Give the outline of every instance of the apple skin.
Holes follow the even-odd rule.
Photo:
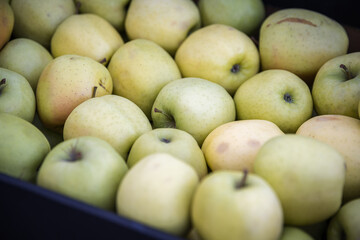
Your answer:
[[[0,40],[0,50],[2,49],[4,45],[8,42],[11,37],[13,31],[14,25],[14,13],[8,1],[0,1],[0,16],[2,17],[2,21],[0,23],[0,33],[1,31]]]
[[[337,22],[322,14],[311,10],[295,8],[289,8],[276,11],[270,15],[264,20],[260,29],[259,38],[259,49],[262,67],[262,70],[275,69],[282,69],[287,70],[297,75],[311,87],[314,80],[316,73],[323,64],[330,59],[347,53],[349,43],[349,39],[344,27]]]
[[[343,197],[344,202],[357,198],[360,198],[360,178],[359,174],[360,168],[360,121],[359,119],[341,115],[334,115],[330,114],[328,115],[321,115],[312,117],[300,126],[296,133],[298,135],[307,136],[323,142],[330,145],[343,155],[346,163],[346,173]]]
[[[281,236],[279,239],[280,240],[315,240],[313,237],[301,229],[297,227],[289,226],[284,226]]]
[[[275,191],[281,202],[284,215],[284,223],[288,225],[297,226],[302,226],[314,224],[325,220],[332,216],[340,208],[342,201],[342,197],[346,170],[344,158],[339,152],[327,144],[309,137],[292,134],[287,134],[275,137],[267,141],[261,148],[258,153],[254,162],[254,173],[259,175],[269,183]]]
[[[298,77],[289,71],[277,69],[272,69],[270,70],[262,71],[248,80],[238,88],[234,96],[237,112],[237,119],[241,120],[250,119],[261,119],[270,121],[274,123],[285,133],[295,133],[298,127],[304,122],[312,116],[313,108],[313,101],[309,87]]]
[[[170,82],[161,89],[154,102],[151,114],[154,128],[158,128],[171,127],[183,130],[191,134],[201,147],[204,140],[209,133],[219,125],[235,120],[236,115],[234,102],[232,98],[224,88],[217,84],[201,78],[181,78]]]
[[[36,108],[36,100],[35,95],[33,91],[29,82],[21,75],[13,71],[4,68],[0,68],[0,112],[4,112],[12,114],[22,118],[27,121],[32,122],[35,114]]]
[[[191,223],[190,215],[190,211],[193,195],[199,183],[199,179],[195,170],[189,165],[169,154],[165,153],[155,153],[145,157],[130,169],[124,178],[119,187],[117,194],[117,213],[120,215],[168,233],[180,236],[184,236],[189,231]]]
[[[206,79],[222,86],[233,96],[236,90],[241,84],[254,75],[258,73],[260,64],[259,59],[259,53],[257,48],[253,41],[244,33],[230,26],[219,24],[213,24],[202,28],[192,33],[180,46],[175,56],[175,60],[178,65],[183,77],[196,77]]]
[[[252,119],[250,120],[239,120],[223,124],[212,131],[206,138],[202,146],[202,150],[205,156],[206,161],[211,170],[214,171],[222,169],[233,170],[238,170],[242,171],[246,169],[250,172],[253,172],[253,162],[258,151],[265,142],[273,137],[284,134],[276,124],[266,120]]]
[[[327,231],[327,240],[339,240],[343,239],[352,240],[356,240],[360,239],[360,232],[359,228],[360,224],[360,197],[344,204],[335,215],[331,219]]]
[[[50,150],[50,145],[46,138],[42,133],[42,132],[29,122],[17,116],[6,113],[0,113],[0,134],[1,138],[0,151],[0,172],[30,182],[34,182],[39,167]]]
[[[53,148],[48,154],[40,167],[37,179],[37,185],[100,208],[111,211],[115,211],[115,204],[117,188],[128,169],[124,160],[115,150],[110,144],[103,140],[95,137],[85,136],[64,141]]]
[[[312,93],[315,109],[318,115],[335,114],[345,115],[350,117],[359,118],[358,109],[358,104],[360,100],[360,51],[351,53],[336,57],[331,59],[321,66],[315,78],[312,89]]]
[[[240,187],[238,186],[243,179],[244,173],[239,171],[224,170],[220,170],[208,174],[200,183],[195,193],[192,205],[192,213],[191,211],[193,225],[203,240],[218,240],[225,239],[229,240],[236,239],[246,239],[250,240],[255,239],[278,239],[281,233],[283,225],[283,214],[280,202],[274,191],[267,182],[260,177],[252,173],[248,173],[246,178],[245,185]]]
[[[199,146],[196,140],[188,133],[182,130],[177,129],[173,128],[158,128],[145,133],[138,137],[131,147],[127,160],[127,164],[130,169],[132,167],[142,159],[148,155],[159,152],[162,152],[170,154],[187,163],[193,167],[198,174],[200,179],[207,175],[208,171],[207,166],[204,155]]]

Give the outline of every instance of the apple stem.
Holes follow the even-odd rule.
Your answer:
[[[176,126],[174,118],[172,116],[161,110],[156,108],[154,108],[154,112],[163,114],[167,119],[168,117],[169,122],[167,123],[169,123],[167,127],[172,128],[176,128]]]
[[[353,78],[353,77],[350,71],[346,66],[345,64],[340,64],[340,66],[339,67],[344,70],[346,75],[348,81],[349,80]]]
[[[6,78],[2,78],[4,79],[1,79],[0,84],[0,95],[2,91],[6,86],[7,84],[6,83]]]
[[[92,98],[94,98],[96,96],[97,86],[95,86],[93,87]]]
[[[102,63],[100,64],[102,64],[106,62],[106,58],[104,58],[98,62]]]
[[[246,169],[244,169],[243,172],[243,176],[240,181],[236,184],[236,188],[239,189],[245,187],[248,174],[248,170]]]
[[[66,160],[70,162],[74,162],[78,160],[81,160],[82,158],[82,153],[78,151],[77,152],[76,145],[75,145],[73,146],[72,147],[69,153],[69,158],[67,159]]]

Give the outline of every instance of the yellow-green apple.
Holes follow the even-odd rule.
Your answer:
[[[50,48],[51,37],[60,23],[70,16],[76,14],[76,8],[73,0],[30,0],[32,1],[24,0],[12,0],[11,3],[15,18],[15,22],[13,32],[14,38],[28,38],[36,41],[48,49]]]
[[[237,113],[237,119],[261,119],[270,121],[274,123],[285,133],[294,133],[300,125],[312,116],[313,106],[313,102],[310,90],[306,83],[294,74],[285,70],[273,69],[260,72],[248,80],[238,88],[234,96]]]
[[[36,181],[37,185],[100,208],[112,211],[115,211],[116,194],[118,187],[128,168],[124,160],[115,150],[110,144],[103,140],[95,137],[85,136],[61,142],[50,151],[44,160],[40,167]]]
[[[181,74],[179,69],[173,58],[164,49],[154,42],[146,39],[136,39],[128,42],[116,51],[110,61],[108,68],[113,80],[114,90],[114,94],[128,98],[136,104],[142,109],[149,119],[151,119],[151,108],[156,97],[162,87],[172,80],[181,78]]]
[[[360,198],[360,146],[360,121],[359,119],[341,115],[319,115],[311,118],[302,124],[297,131],[296,134],[310,137],[328,144],[342,154],[346,162],[346,173],[343,197],[343,201],[348,201],[356,198]]]
[[[173,56],[180,45],[192,31],[201,27],[200,13],[195,3],[191,0],[174,0],[170,1],[166,0],[154,0],[150,1],[146,0],[132,0],[130,3],[125,20],[125,30],[130,40],[141,38],[151,40],[157,43]]]
[[[265,17],[265,8],[264,4],[262,0],[199,0],[198,3],[201,19],[202,25],[205,26],[218,23],[228,25],[234,27],[248,35],[256,34],[259,29],[261,24]]]
[[[50,146],[45,136],[33,125],[29,122],[17,116],[6,113],[0,113],[0,134],[1,138],[0,151],[0,172],[26,181],[34,182],[39,167],[43,161],[46,155],[50,150]]]
[[[289,226],[284,226],[281,236],[279,239],[280,240],[314,240],[314,238],[306,232],[300,228],[299,227]]]
[[[130,169],[132,167],[142,159],[148,155],[155,153],[166,153],[170,154],[187,163],[193,167],[198,174],[201,180],[208,172],[207,166],[204,155],[199,146],[197,142],[193,137],[193,136],[183,130],[171,128],[157,128],[159,129],[154,129],[143,134],[136,139],[131,148],[127,159],[127,163]]]
[[[339,240],[343,239],[352,240],[356,240],[360,239],[360,228],[359,230],[360,222],[360,198],[350,201],[343,205],[336,214],[331,219],[328,226],[327,233],[327,240]]]
[[[318,115],[331,114],[337,114],[344,115],[356,118],[359,118],[358,110],[358,106],[360,99],[360,51],[351,53],[336,57],[331,59],[321,66],[315,78],[312,89],[312,93],[315,109]]]
[[[35,95],[31,87],[29,82],[21,75],[13,71],[4,68],[0,68],[0,112],[4,112],[12,114],[22,118],[27,121],[32,122],[36,109],[36,102]]]
[[[0,51],[4,45],[9,41],[13,32],[14,24],[14,13],[8,1],[0,1],[0,16],[2,17],[2,21],[0,21],[0,33],[1,31],[0,40]]]
[[[202,28],[192,33],[180,46],[176,53],[175,58],[183,77],[199,77],[220,84],[232,95],[240,85],[259,71],[259,53],[257,48],[253,41],[244,33],[230,26],[219,24],[214,24]]]
[[[91,13],[96,14],[102,17],[108,21],[112,26],[114,26],[117,31],[122,32],[124,29],[124,25],[126,12],[126,8],[130,0],[105,0],[107,1],[99,0],[74,0],[80,14],[81,13]]]
[[[267,141],[273,137],[284,134],[279,128],[279,127],[272,122],[266,120],[254,119],[249,120],[240,120],[227,123],[221,125],[208,134],[203,143],[202,148],[207,163],[211,170],[214,171],[223,169],[230,170],[248,170],[249,172],[253,172],[253,163],[256,155],[261,146]]]
[[[281,202],[284,215],[284,223],[288,225],[301,226],[314,224],[325,220],[332,216],[341,207],[343,189],[346,171],[344,157],[336,150],[327,144],[309,137],[302,136],[294,134],[287,134],[275,137],[267,141],[259,150],[254,162],[254,173],[259,175],[269,183],[275,191]]]
[[[29,82],[35,93],[37,84],[37,83],[42,71],[45,67],[53,58],[49,51],[43,46],[37,42],[33,40],[26,38],[17,38],[9,41],[0,52],[0,67],[8,69],[18,73],[26,78]]]
[[[283,214],[280,202],[276,194],[269,184],[262,178],[252,173],[230,170],[220,170],[208,174],[200,183],[194,195],[191,213],[193,225],[203,240],[216,240],[225,239],[229,240],[236,239],[244,239],[251,240],[260,239],[277,240],[280,236],[283,226]]]
[[[195,170],[189,165],[169,154],[165,153],[155,153],[147,156],[140,161],[130,169],[121,182],[117,194],[116,205],[118,214],[171,234],[182,236],[189,231],[191,224],[190,212],[193,195],[199,183],[199,179]]]
[[[55,146],[63,141],[64,141],[62,133],[56,132],[45,127],[43,123],[41,121],[37,112],[35,112],[35,114],[32,124],[42,132],[47,139],[49,143],[51,148],[55,147]]]
[[[106,96],[88,99],[79,105],[70,113],[65,122],[63,133],[64,140],[75,138],[82,136],[91,136],[98,137],[110,143],[125,160],[127,159],[127,155],[133,143],[139,136],[152,129],[150,122],[146,116],[136,104],[123,97],[115,95],[104,95]]]
[[[68,54],[72,54],[89,57],[105,65],[108,63],[111,57],[118,48],[123,45],[124,42],[119,32],[107,21],[103,18],[95,14],[76,14],[69,17],[62,22],[56,29],[51,39],[51,52],[54,57],[56,57]]]
[[[174,80],[164,86],[159,93],[156,98],[153,105],[151,114],[154,128],[158,128],[169,127],[181,129],[191,134],[201,146],[207,135],[214,129],[220,125],[235,120],[236,114],[234,101],[231,96],[222,86],[204,79],[188,77]]]
[[[260,29],[259,38],[259,48],[262,70],[275,69],[282,69],[287,70],[297,75],[311,86],[314,80],[316,73],[323,64],[330,59],[347,53],[349,43],[349,39],[344,27],[334,20],[318,12],[306,9],[294,8],[287,8],[275,12],[268,16],[263,22]]]
[[[98,62],[88,57],[75,55],[64,55],[54,59],[45,67],[40,76],[37,87],[36,92],[37,108],[39,116],[45,127],[56,131],[62,133],[62,129],[66,119],[70,113],[77,105],[90,98],[111,94],[113,90],[113,84],[111,76],[106,67]]]

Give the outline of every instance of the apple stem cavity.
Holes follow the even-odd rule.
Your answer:
[[[230,70],[231,72],[235,74],[239,72],[240,70],[240,65],[238,64],[234,64]]]
[[[172,116],[161,110],[157,108],[154,108],[154,112],[156,113],[160,113],[164,115],[168,120],[166,123],[168,124],[164,127],[172,128],[176,128],[176,125],[175,120]]]
[[[77,146],[73,146],[70,151],[69,154],[69,158],[67,159],[66,160],[70,162],[74,162],[82,159],[82,153],[77,150],[76,147]]]
[[[93,87],[92,97],[93,99],[96,95],[96,92],[98,87],[96,86]]]
[[[283,97],[285,101],[289,103],[293,103],[293,99],[291,95],[289,93],[285,93]]]
[[[2,78],[4,79],[1,79],[0,84],[0,94],[1,94],[3,89],[5,88],[7,84],[6,83],[6,78]]]
[[[160,141],[166,143],[170,143],[170,139],[165,138],[161,138]]]
[[[237,188],[235,189],[240,189],[246,186],[246,182],[248,174],[248,170],[246,169],[244,169],[243,172],[243,177],[239,180],[241,181],[237,182],[235,187]]]
[[[353,77],[350,71],[346,66],[345,64],[340,64],[339,68],[340,67],[345,72],[347,80],[349,80],[353,78]]]
[[[103,59],[98,62],[102,64],[105,63],[107,61],[106,58],[103,58]]]

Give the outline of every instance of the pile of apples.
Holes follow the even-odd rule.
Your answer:
[[[198,1],[184,0],[0,0],[0,172],[117,214],[170,234],[190,239],[214,240],[249,239],[345,239],[360,239],[360,52],[348,52],[349,38],[343,26],[323,14],[305,9],[281,9],[267,15],[262,0],[202,0]]]

